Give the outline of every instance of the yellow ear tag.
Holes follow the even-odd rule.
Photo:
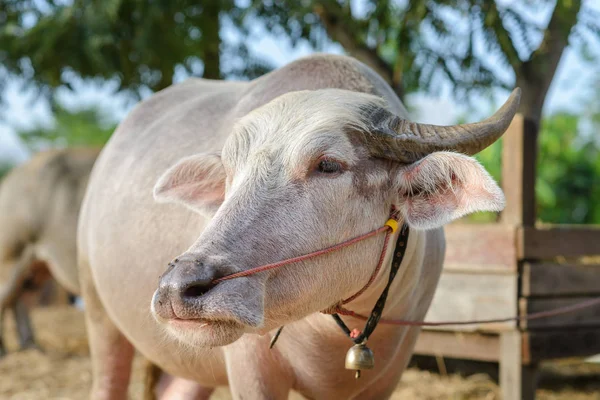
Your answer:
[[[385,226],[389,226],[392,230],[392,233],[394,233],[397,231],[398,227],[398,221],[397,221],[394,219],[389,219],[385,224]]]

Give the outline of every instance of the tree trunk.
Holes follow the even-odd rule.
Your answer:
[[[516,80],[516,86],[521,88],[521,99],[518,112],[524,115],[525,118],[534,122],[535,122],[538,127],[541,120],[541,115],[547,92],[549,88],[549,84],[544,83],[529,79],[525,74],[518,74]]]
[[[377,50],[368,46],[356,36],[357,32],[349,25],[353,20],[351,15],[347,15],[339,4],[335,2],[324,2],[315,6],[314,11],[319,17],[329,37],[340,44],[348,53],[371,68],[385,80],[390,85],[401,101],[404,101],[404,89],[401,74],[395,74],[393,68],[383,59],[378,55]]]
[[[533,121],[539,126],[542,110],[546,96],[565,48],[568,44],[568,38],[573,27],[577,22],[577,16],[581,8],[581,0],[574,0],[570,1],[558,1],[552,15],[540,46],[532,55],[530,59],[515,69],[516,75],[516,84],[523,89],[519,111],[527,118]]]
[[[203,60],[204,66],[203,77],[207,79],[218,79],[222,78],[220,70],[220,45],[221,45],[219,16],[220,12],[220,2],[216,1],[206,1],[203,10],[202,32]]]

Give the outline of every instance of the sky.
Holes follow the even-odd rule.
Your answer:
[[[25,147],[14,134],[14,127],[30,127],[36,124],[52,124],[52,118],[46,102],[37,99],[34,91],[22,89],[22,82],[14,81],[8,83],[6,97],[7,105],[3,113],[4,119],[0,119],[0,160],[19,162],[28,158],[28,153]],[[564,53],[546,101],[543,113],[548,114],[559,110],[580,111],[590,85],[599,72],[599,68],[583,59],[574,49],[567,48]],[[419,93],[411,95],[407,100],[413,111],[412,117],[415,121],[445,125],[454,123],[459,116],[468,115],[468,119],[484,118],[490,111],[493,105],[498,106],[508,97],[508,91],[496,90],[493,94],[493,99],[488,97],[475,101],[475,110],[457,103],[452,98],[450,88],[446,87],[436,96]],[[133,105],[122,95],[115,94],[116,82],[97,83],[81,81],[74,84],[75,90],[60,89],[58,94],[59,100],[67,106],[76,109],[81,107],[97,105],[104,109],[108,115],[118,121],[124,117]],[[253,39],[250,45],[253,52],[264,57],[277,67],[314,52],[307,44],[301,42],[295,49],[285,40],[275,37],[257,24],[253,30]],[[332,43],[326,47],[325,52],[343,54],[343,49],[339,45]],[[226,26],[222,33],[226,39],[235,40],[235,32]],[[542,12],[538,17],[541,24],[547,23],[547,16]]]

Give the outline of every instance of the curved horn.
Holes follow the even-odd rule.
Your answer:
[[[375,112],[371,117],[375,127],[368,135],[365,142],[372,156],[403,162],[412,163],[435,151],[454,151],[469,155],[473,155],[481,151],[499,139],[509,126],[517,110],[520,99],[520,89],[516,88],[501,108],[493,115],[482,122],[449,126],[440,126],[416,123],[396,116],[386,111]]]

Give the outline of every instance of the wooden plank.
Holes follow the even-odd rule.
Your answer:
[[[515,316],[517,312],[517,275],[475,274],[443,270],[439,284],[430,308],[424,320],[431,322],[446,321],[463,321],[483,319],[502,318]],[[477,324],[460,326],[426,327],[426,329],[437,330],[473,331],[497,332],[512,329],[516,326],[515,322],[492,324]]]
[[[499,382],[503,399],[521,399],[521,349],[521,333],[517,330],[505,332],[500,335],[500,355]]]
[[[514,227],[498,224],[451,224],[445,227],[446,249],[444,268],[451,269],[489,271],[493,269],[511,272],[517,270],[516,231]]]
[[[600,255],[600,226],[580,225],[582,226],[564,225],[554,225],[545,227],[524,227],[518,229],[518,257],[521,259],[551,259],[559,256],[568,257],[577,257],[589,255]]]
[[[486,275],[515,275],[515,271],[512,269],[508,269],[506,265],[493,265],[489,264],[485,265],[479,264],[474,264],[444,263],[444,271],[451,272],[470,273],[468,274],[479,275],[481,274]]]
[[[521,295],[525,297],[538,296],[578,296],[596,294],[600,294],[600,265],[586,265],[564,264],[542,263],[529,263],[525,262],[523,266],[523,271],[521,279]]]
[[[502,333],[500,336],[500,350],[499,381],[502,395],[502,399],[510,400],[512,399],[533,400],[535,397],[535,390],[537,385],[536,366],[522,365],[522,341],[521,332],[515,330]]]
[[[477,333],[455,332],[433,331],[423,330],[419,335],[415,348],[415,354],[435,356],[441,356],[453,358],[486,361],[498,361],[500,358],[500,343],[498,335],[489,335]]]
[[[516,114],[502,140],[503,145],[502,152],[502,186],[506,199],[506,206],[501,215],[501,223],[516,226],[533,226],[535,222],[535,182],[537,150],[537,142],[538,128],[536,124],[530,120],[525,119],[521,114]]]
[[[596,328],[581,328],[570,330],[536,331],[523,332],[524,350],[523,359],[524,363],[534,363],[545,360],[552,359],[576,357],[586,357],[600,353],[600,329]]]
[[[581,327],[600,327],[600,304],[594,306],[564,314],[528,321],[521,321],[521,328],[526,329],[570,328]],[[573,298],[520,298],[519,303],[520,316],[522,316],[539,312],[554,310],[563,307],[571,306],[586,300],[592,299],[595,297],[577,297]]]

